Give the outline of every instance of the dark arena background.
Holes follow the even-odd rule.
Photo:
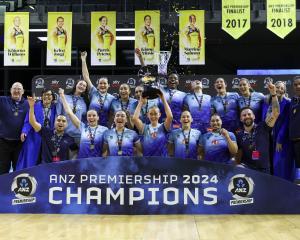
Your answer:
[[[287,128],[286,133],[282,134],[282,141],[289,141],[290,173],[288,177],[276,176],[274,156],[270,157],[271,170],[264,172],[265,168],[249,168],[211,161],[197,161],[174,155],[153,156],[139,156],[136,145],[130,156],[122,155],[119,136],[116,128],[118,156],[100,155],[56,162],[58,149],[48,153],[53,157],[51,162],[45,163],[39,155],[41,164],[13,171],[13,163],[10,171],[0,176],[0,239],[56,239],[151,240],[155,239],[222,240],[284,239],[289,240],[300,239],[300,169],[294,156],[300,151],[292,147],[292,142],[300,148],[299,138],[289,140],[289,134],[299,133],[300,123],[294,120],[293,129],[289,129],[290,117],[281,121]],[[11,96],[11,86],[16,82],[22,83],[25,91],[24,98],[34,96],[41,99],[44,88],[50,89],[59,97],[59,87],[69,94],[78,80],[83,80],[81,53],[87,51],[87,66],[91,81],[96,88],[101,77],[106,77],[110,86],[108,92],[117,98],[121,84],[128,83],[134,98],[134,89],[143,82],[138,74],[142,66],[135,64],[135,11],[160,11],[160,51],[171,51],[166,74],[155,77],[163,88],[168,88],[168,75],[175,73],[179,76],[178,90],[191,94],[194,80],[201,80],[204,94],[216,96],[214,81],[219,78],[226,80],[228,92],[239,92],[240,78],[247,78],[255,92],[260,92],[267,96],[268,104],[273,105],[273,98],[278,97],[267,84],[282,81],[286,87],[286,99],[291,99],[291,108],[280,114],[296,118],[300,111],[300,63],[300,0],[288,0],[289,4],[296,5],[295,28],[282,39],[267,28],[267,4],[285,4],[285,0],[250,0],[250,16],[251,28],[236,40],[222,29],[222,0],[30,0],[2,0],[0,4],[0,86],[0,162],[4,143],[13,139],[4,137],[6,124],[3,120],[10,110],[2,106],[2,96]],[[101,12],[116,11],[116,64],[112,66],[92,66],[91,61],[91,12]],[[182,10],[205,10],[204,23],[205,35],[201,35],[201,44],[205,46],[205,65],[180,65],[179,18]],[[48,12],[72,12],[71,66],[47,66]],[[11,12],[29,12],[29,66],[5,66],[5,14]],[[255,126],[247,147],[252,150],[252,160],[265,154],[257,150],[261,147],[270,153],[278,150],[277,142],[272,142],[276,127],[268,132],[266,141],[252,149],[257,133]],[[40,143],[33,142],[31,146],[32,152],[42,148]],[[183,144],[189,145],[182,127]],[[266,116],[272,109],[268,105],[265,110]],[[19,113],[18,106],[13,111],[16,117]],[[225,110],[228,103],[221,101]],[[242,123],[237,130],[247,126]],[[226,0],[229,5],[236,1]],[[238,137],[229,141],[238,142]],[[104,144],[108,145],[112,135]],[[235,4],[245,4],[242,0]],[[91,141],[90,149],[95,147]],[[59,141],[54,138],[54,145]],[[271,126],[265,123],[266,129]],[[168,115],[164,123],[168,122]]]

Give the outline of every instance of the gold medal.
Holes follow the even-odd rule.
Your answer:
[[[14,116],[18,116],[18,111],[15,111],[14,114]]]
[[[119,150],[118,152],[118,156],[122,156],[122,150]]]
[[[296,114],[296,111],[298,110],[294,109],[293,112],[293,114]]]

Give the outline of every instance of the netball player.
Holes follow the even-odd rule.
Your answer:
[[[208,94],[203,94],[202,90],[203,88],[201,80],[193,80],[191,85],[194,93],[190,93],[185,97],[183,102],[184,106],[184,110],[187,110],[191,113],[193,120],[191,127],[197,129],[203,134],[206,133],[209,126],[211,111],[211,98]]]
[[[158,122],[161,115],[159,108],[156,105],[150,108],[147,114],[150,124],[145,124],[140,118],[140,113],[142,109],[142,106],[146,104],[147,100],[141,96],[133,117],[133,122],[136,127],[141,135],[143,136],[142,140],[143,152],[143,156],[166,156],[167,154],[166,147],[167,149],[167,135],[170,130],[172,122],[172,118],[173,118],[171,110],[163,94],[160,92],[159,96],[161,100],[164,105],[164,108],[166,112],[166,118],[164,123],[160,124]]]
[[[60,97],[64,107],[65,112],[70,118],[75,127],[77,127],[81,132],[80,144],[79,149],[78,158],[98,157],[102,156],[102,152],[103,140],[104,132],[109,128],[99,125],[98,124],[99,116],[95,110],[89,110],[87,113],[87,124],[86,124],[79,120],[77,116],[73,112],[67,102],[65,98],[63,89],[59,90]]]
[[[136,132],[125,127],[127,121],[127,117],[125,111],[120,110],[116,112],[114,119],[115,127],[105,132],[104,137],[103,153],[102,157],[111,156],[132,156],[136,155],[138,156],[142,156],[142,148],[139,137]]]
[[[200,154],[201,152],[201,159],[205,160],[210,161],[229,164],[232,163],[232,159],[236,154],[238,149],[235,136],[233,132],[228,132],[226,129],[222,128],[222,120],[218,114],[214,114],[211,116],[210,123],[211,130],[203,135],[202,136],[199,144],[201,149]]]
[[[238,108],[238,104],[237,99],[238,101],[239,96],[237,93],[233,92],[227,92],[226,87],[227,89],[227,84],[223,78],[217,78],[214,84],[215,89],[217,93],[217,95],[213,97],[212,97],[211,101],[212,109],[212,113],[216,113],[221,117],[223,125],[224,126],[222,127],[231,132],[235,132],[238,128],[239,127]]]
[[[168,141],[169,143],[168,148],[169,156],[174,157],[184,158],[199,159],[199,150],[200,152],[199,143],[201,133],[199,130],[191,128],[191,124],[193,120],[191,114],[187,111],[183,111],[181,115],[180,121],[182,127],[178,129],[173,130],[170,134]]]
[[[89,109],[94,109],[98,113],[99,119],[99,124],[103,126],[108,126],[109,118],[109,112],[111,105],[112,100],[114,99],[114,96],[108,93],[109,85],[108,80],[106,77],[102,77],[98,79],[98,84],[97,88],[93,85],[90,79],[86,61],[87,53],[88,52],[82,52],[81,54],[82,66],[82,74],[85,81],[87,82],[88,86],[90,102]]]

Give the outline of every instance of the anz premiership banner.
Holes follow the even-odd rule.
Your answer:
[[[0,213],[40,213],[83,214],[243,214],[287,214],[300,213],[300,190],[299,186],[278,178],[255,171],[243,168],[209,162],[171,158],[158,158],[109,157],[105,159],[99,158],[72,160],[58,163],[46,164],[0,176]]]

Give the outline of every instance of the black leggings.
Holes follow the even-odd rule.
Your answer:
[[[300,140],[296,141],[293,141],[293,145],[294,155],[296,168],[300,168]]]

